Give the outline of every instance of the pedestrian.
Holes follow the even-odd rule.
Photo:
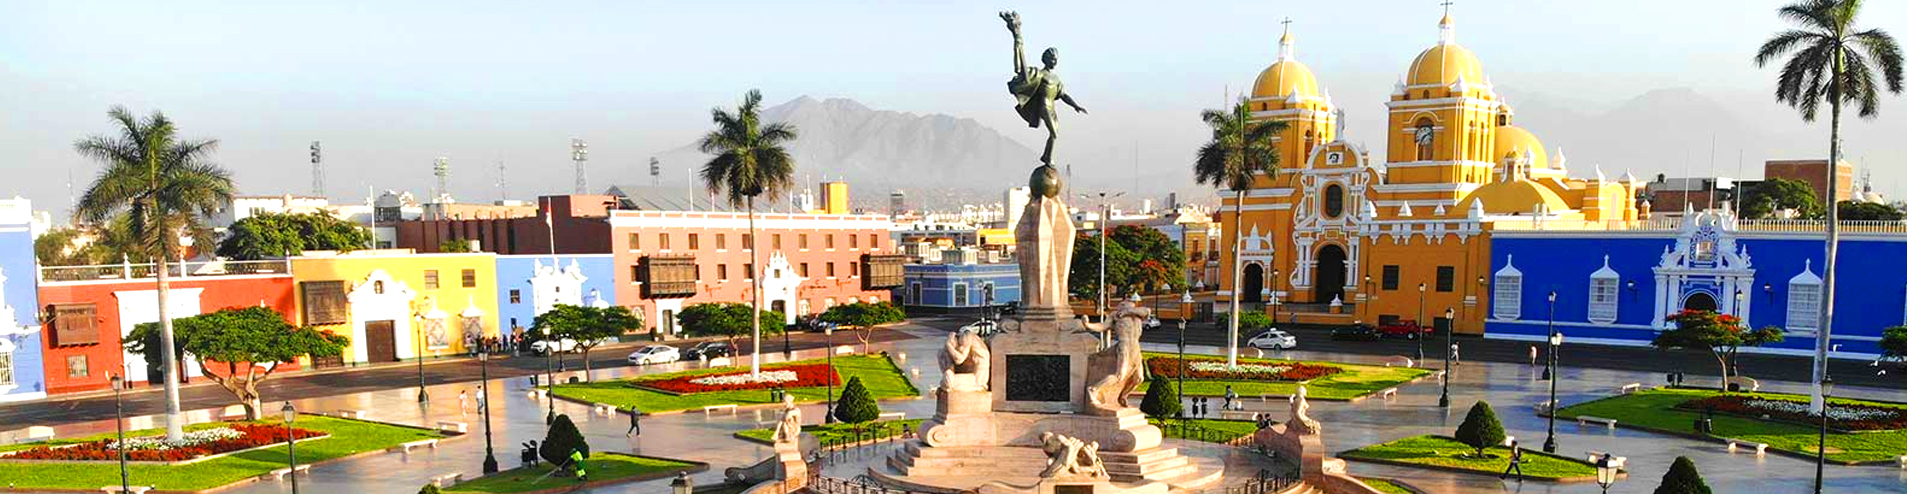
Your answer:
[[[579,481],[586,483],[588,482],[587,474],[584,462],[584,458],[580,449],[573,449],[569,458],[573,469]]]
[[[1538,348],[1534,345],[1529,346],[1529,357],[1530,365],[1534,367],[1537,363],[1538,355]]]
[[[1224,403],[1221,410],[1237,410],[1242,409],[1242,403],[1237,403],[1238,395],[1232,387],[1232,386],[1228,384],[1225,389],[1224,398]]]
[[[487,410],[487,399],[485,393],[479,393],[476,398],[476,405],[479,410],[483,411]]]
[[[1500,479],[1504,479],[1508,477],[1513,470],[1516,474],[1520,483],[1523,479],[1524,475],[1520,467],[1522,460],[1522,452],[1516,440],[1512,439],[1509,445],[1511,451],[1511,455],[1506,469],[1500,477]]]
[[[1455,365],[1460,365],[1460,347],[1458,343],[1452,343],[1450,347],[1451,359]]]
[[[625,436],[628,437],[632,435],[639,436],[641,432],[640,427],[640,416],[642,412],[639,409],[632,405],[629,410],[629,415],[630,425],[628,430],[626,431]]]
[[[468,398],[468,394],[467,390],[460,390],[458,396],[458,400],[460,411],[460,415],[467,415],[467,407],[466,403]]]

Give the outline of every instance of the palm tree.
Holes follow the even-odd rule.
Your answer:
[[[759,90],[750,90],[734,113],[719,107],[711,110],[712,121],[717,126],[700,140],[700,151],[714,156],[701,168],[700,177],[710,194],[722,194],[731,207],[746,207],[749,215],[749,235],[746,247],[750,249],[753,272],[747,274],[752,278],[751,321],[752,339],[751,376],[758,376],[760,371],[760,301],[762,266],[756,244],[754,198],[763,194],[779,198],[793,187],[794,160],[784,146],[797,138],[796,128],[784,123],[763,123],[760,118],[761,94]]]
[[[123,107],[115,106],[108,113],[117,128],[117,135],[97,135],[76,141],[75,148],[81,155],[100,161],[105,167],[77,201],[74,220],[98,225],[120,220],[137,244],[131,245],[153,261],[156,273],[158,314],[161,330],[164,385],[167,402],[167,440],[175,443],[183,439],[178,390],[178,367],[172,322],[169,316],[169,261],[178,248],[180,234],[200,231],[199,219],[230,202],[234,188],[228,172],[208,160],[219,143],[215,140],[179,140],[174,123],[156,111],[142,121]]]
[[[1799,110],[1804,121],[1813,122],[1822,101],[1828,102],[1830,117],[1830,138],[1827,174],[1826,234],[1819,336],[1816,340],[1813,400],[1817,407],[1823,403],[1819,383],[1826,376],[1835,289],[1835,262],[1838,246],[1837,168],[1841,155],[1840,127],[1843,103],[1857,104],[1861,118],[1872,119],[1878,115],[1878,99],[1883,88],[1876,82],[1876,71],[1883,77],[1886,91],[1899,94],[1903,85],[1902,52],[1892,36],[1880,28],[1862,29],[1856,26],[1861,9],[1860,0],[1800,0],[1779,9],[1779,16],[1796,27],[1778,33],[1761,46],[1754,59],[1757,67],[1765,67],[1783,56],[1787,57],[1781,68],[1775,95],[1778,102],[1792,106]]]
[[[1288,124],[1280,121],[1251,121],[1248,104],[1242,97],[1230,110],[1206,109],[1201,114],[1201,118],[1212,129],[1212,140],[1199,148],[1194,169],[1195,177],[1200,184],[1222,187],[1235,193],[1232,261],[1234,265],[1232,280],[1231,314],[1227,340],[1227,366],[1236,366],[1242,271],[1240,252],[1242,245],[1242,207],[1247,191],[1251,189],[1256,175],[1262,173],[1272,177],[1277,173],[1279,157],[1270,140],[1285,130]]]

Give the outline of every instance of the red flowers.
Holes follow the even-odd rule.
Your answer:
[[[127,457],[131,461],[174,462],[282,443],[286,441],[286,428],[281,426],[239,423],[226,426],[238,433],[236,437],[214,440],[187,446],[164,449],[127,449]],[[45,446],[24,450],[0,458],[16,460],[117,461],[119,452],[111,446],[115,440],[99,440],[68,446]],[[295,428],[290,430],[292,436],[300,440],[325,435],[325,433]]]
[[[1226,370],[1212,369],[1210,365],[1195,365],[1197,364],[1224,363],[1221,359],[1187,357],[1184,377],[1191,379],[1265,381],[1287,381],[1302,382],[1342,372],[1341,368],[1330,366],[1315,365],[1296,362],[1281,362],[1273,364],[1242,364],[1238,370]],[[1150,374],[1171,378],[1178,377],[1180,367],[1176,357],[1148,357],[1146,361]],[[1266,368],[1277,369],[1268,372]]]
[[[826,364],[802,364],[796,365],[768,366],[763,368],[764,376],[773,371],[792,371],[796,377],[791,380],[774,380],[754,381],[714,379],[710,378],[748,375],[748,371],[682,376],[665,379],[631,381],[630,386],[648,388],[678,394],[685,394],[743,390],[782,388],[803,388],[827,386],[832,383],[838,386],[842,383]],[[741,381],[723,384],[705,384],[710,381]]]
[[[1754,418],[1759,418],[1765,415],[1774,420],[1812,424],[1818,424],[1819,417],[1808,412],[1807,401],[1783,399],[1767,396],[1733,395],[1722,395],[1685,401],[1675,406],[1679,409],[1697,411],[1713,409],[1717,413]],[[1829,426],[1840,431],[1873,431],[1907,429],[1907,409],[1900,408],[1836,403],[1829,407]]]

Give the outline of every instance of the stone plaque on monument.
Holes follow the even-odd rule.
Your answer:
[[[1006,401],[1039,401],[1066,402],[1071,399],[1071,356],[1065,355],[1020,354],[1006,356]]]
[[[1090,484],[1083,485],[1057,485],[1053,486],[1053,494],[1094,494],[1094,485]]]

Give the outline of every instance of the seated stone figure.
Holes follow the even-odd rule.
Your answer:
[[[1049,463],[1046,469],[1039,476],[1043,478],[1062,477],[1108,478],[1108,473],[1098,457],[1099,444],[1095,441],[1088,442],[1075,438],[1046,431],[1040,435],[1043,451],[1048,455]]]
[[[986,343],[980,336],[970,329],[963,329],[949,334],[947,341],[939,356],[939,362],[943,370],[943,388],[956,391],[983,391],[988,389],[990,376],[990,351]]]

